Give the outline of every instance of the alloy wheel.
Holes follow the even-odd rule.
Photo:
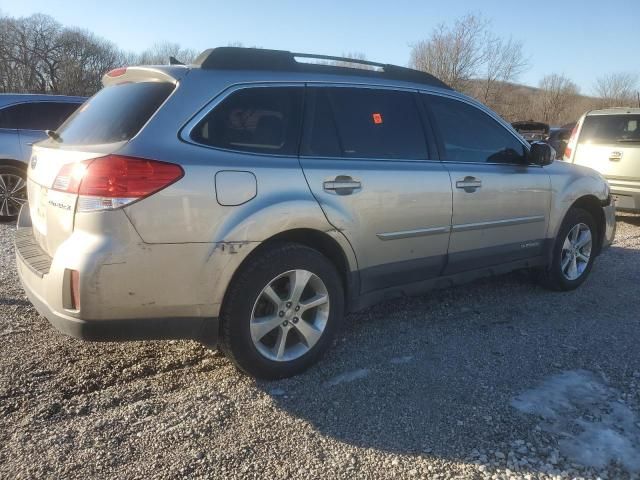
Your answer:
[[[0,217],[14,217],[18,215],[21,207],[27,201],[26,184],[24,179],[18,175],[7,173],[2,173],[0,176]]]
[[[281,362],[294,360],[302,356],[312,349],[322,336],[329,318],[330,302],[328,290],[320,277],[306,270],[296,269],[284,273],[271,280],[258,296],[253,308],[250,323],[250,331],[253,343],[259,353],[269,360]]]
[[[569,232],[563,244],[561,255],[561,270],[564,277],[571,281],[578,279],[585,272],[590,260],[592,249],[592,236],[591,229],[585,223],[577,223]]]

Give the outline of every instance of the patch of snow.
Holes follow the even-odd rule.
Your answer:
[[[282,396],[286,394],[286,392],[284,389],[277,387],[275,387],[269,390],[269,394],[273,396]]]
[[[610,462],[615,461],[632,473],[640,472],[640,429],[637,425],[637,415],[620,398],[619,391],[604,384],[594,373],[583,370],[562,372],[547,379],[538,386],[519,395],[512,400],[511,406],[524,413],[541,417],[541,428],[559,437],[558,444],[562,455],[574,462],[587,466],[598,468],[606,467]]]
[[[339,384],[351,382],[360,379],[367,377],[370,373],[369,369],[364,368],[346,372],[336,376],[328,380],[325,384],[327,386],[335,386]]]

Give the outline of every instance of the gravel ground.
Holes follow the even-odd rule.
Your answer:
[[[276,382],[258,382],[238,374],[225,358],[193,342],[87,343],[59,335],[32,308],[22,292],[15,272],[12,242],[14,225],[0,226],[0,478],[332,478],[640,478],[640,309],[640,216],[620,216],[616,244],[599,258],[587,283],[573,293],[552,293],[539,288],[522,272],[418,297],[390,302],[350,316],[330,352],[321,363],[300,377]]]

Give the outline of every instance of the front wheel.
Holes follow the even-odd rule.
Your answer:
[[[578,208],[572,208],[567,214],[556,238],[554,246],[552,262],[542,273],[542,283],[550,289],[564,291],[575,289],[585,281],[591,270],[595,258],[597,235],[596,225],[592,215],[585,210]]]
[[[241,269],[233,280],[223,306],[221,317],[221,348],[239,369],[255,377],[271,379],[287,377],[300,373],[316,362],[328,347],[344,313],[344,293],[340,276],[331,262],[318,251],[298,244],[282,243],[267,247],[260,252]]]

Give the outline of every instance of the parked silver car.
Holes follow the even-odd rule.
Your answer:
[[[575,288],[585,280],[598,253],[612,242],[615,228],[614,208],[606,181],[595,171],[554,161],[553,151],[547,144],[529,144],[493,112],[427,74],[395,66],[369,63],[376,71],[305,63],[290,52],[232,48],[206,50],[191,66],[118,68],[104,76],[105,87],[48,139],[34,147],[28,182],[29,203],[21,211],[16,238],[18,272],[27,294],[38,310],[65,334],[87,339],[193,338],[220,347],[239,368],[258,377],[275,378],[297,374],[313,363],[327,348],[345,313],[383,300],[522,268],[537,268],[545,284],[561,291]]]
[[[21,206],[27,200],[26,183],[27,164],[31,155],[32,144],[47,137],[45,130],[56,130],[68,116],[76,110],[86,99],[82,97],[75,97],[52,95],[13,94],[0,94],[0,221],[6,221],[16,219]]]

